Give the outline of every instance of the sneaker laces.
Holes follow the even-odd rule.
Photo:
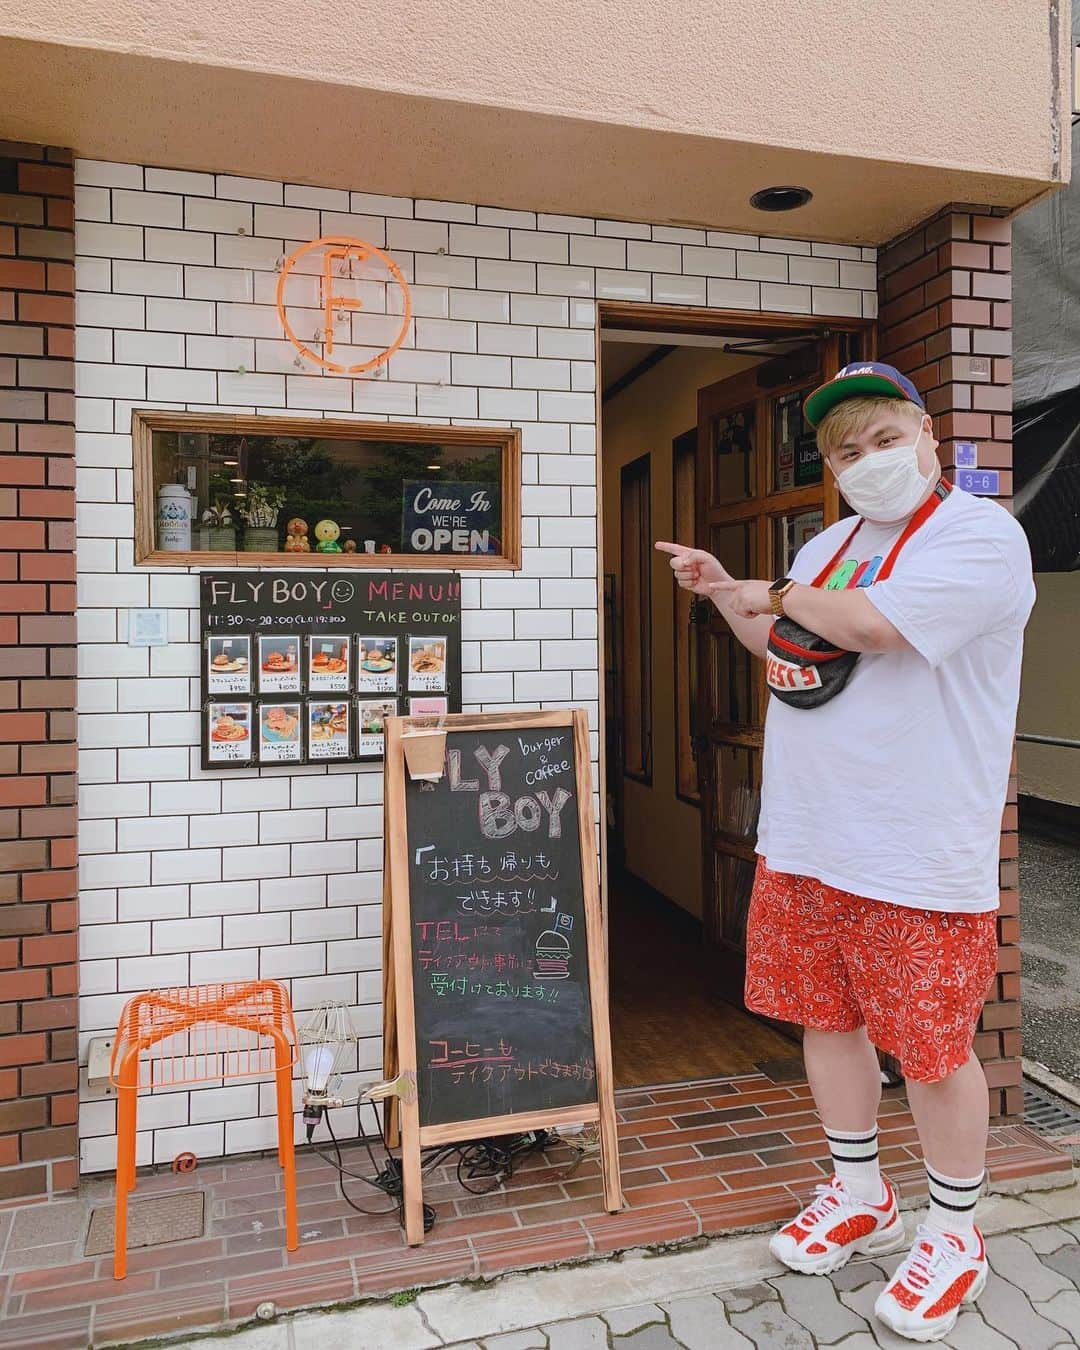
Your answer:
[[[948,1235],[920,1224],[917,1229],[915,1243],[908,1257],[895,1274],[893,1282],[899,1284],[917,1297],[924,1295],[934,1282],[941,1270],[959,1263],[964,1253]]]
[[[815,1200],[802,1211],[798,1218],[797,1222],[808,1228],[839,1210],[842,1214],[853,1207],[854,1199],[841,1183],[834,1181],[827,1184],[819,1184],[815,1189]]]

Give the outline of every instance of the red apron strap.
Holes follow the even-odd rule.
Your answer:
[[[941,478],[930,496],[912,517],[890,552],[875,579],[876,583],[888,577],[902,548],[913,535],[953,490],[951,484]],[[844,555],[864,521],[860,518],[835,554],[809,585],[816,587],[823,585],[834,568]]]
[[[889,576],[900,552],[908,541],[942,503],[952,490],[952,485],[941,479],[928,499],[912,517],[893,547],[880,570],[875,578],[875,584],[884,580]]]
[[[816,587],[821,586],[826,580],[833,569],[846,552],[861,527],[863,520],[859,518],[854,527],[835,554],[809,585]]]

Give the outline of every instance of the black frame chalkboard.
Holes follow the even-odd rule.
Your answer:
[[[382,758],[383,735],[363,730],[365,720],[417,711],[459,711],[461,704],[461,635],[460,576],[441,572],[326,573],[310,570],[206,571],[200,581],[200,736],[202,769],[215,770],[271,765],[360,762]],[[291,732],[284,747],[263,746],[260,730],[262,711],[279,706],[278,722]],[[392,641],[390,670],[384,674],[363,661],[372,643]],[[284,645],[282,674],[263,671],[260,650]],[[246,721],[248,733],[230,744],[227,736]]]

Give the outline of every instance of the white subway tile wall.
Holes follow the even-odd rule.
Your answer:
[[[594,766],[598,748],[595,300],[601,298],[872,317],[876,304],[874,250],[329,190],[235,177],[82,160],[76,164],[78,526],[81,827],[81,1058],[91,1037],[113,1031],[125,998],[152,985],[266,977],[288,983],[299,1018],[322,998],[348,1001],[361,1035],[346,1083],[376,1077],[380,1067],[381,773],[379,766],[202,772],[198,752],[198,583],[193,573],[133,567],[131,410],[146,407],[405,421],[516,424],[522,429],[524,568],[518,573],[466,577],[463,585],[464,707],[471,710],[577,705],[589,711]],[[281,257],[321,234],[350,234],[389,248],[412,288],[415,314],[404,344],[387,365],[360,380],[317,372],[284,339],[273,299]],[[139,1162],[167,1160],[183,1148],[204,1156],[267,1147],[273,1140],[272,1093],[241,1086],[159,1094],[140,1103]],[[83,1083],[82,1170],[114,1166],[114,1108]],[[128,608],[150,604],[169,610],[170,646],[149,651],[126,646]]]

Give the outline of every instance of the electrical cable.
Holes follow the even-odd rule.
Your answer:
[[[400,1160],[391,1154],[386,1140],[384,1124],[373,1104],[368,1102],[374,1114],[385,1158],[384,1166],[379,1166],[368,1135],[362,1128],[361,1104],[357,1102],[357,1137],[364,1146],[372,1171],[371,1176],[347,1167],[328,1112],[319,1112],[326,1123],[333,1149],[333,1156],[312,1141],[315,1121],[309,1121],[308,1137],[314,1152],[337,1171],[339,1189],[343,1199],[353,1210],[367,1217],[376,1217],[397,1212],[400,1223],[404,1224],[404,1188]],[[529,1153],[543,1152],[549,1137],[547,1131],[539,1130],[522,1134],[442,1145],[422,1152],[421,1173],[427,1174],[456,1156],[455,1178],[464,1191],[473,1195],[488,1194],[509,1181],[515,1169],[515,1160]],[[383,1209],[368,1209],[358,1203],[346,1190],[346,1178],[360,1182],[386,1195],[393,1203]],[[426,1202],[423,1206],[424,1231],[429,1234],[436,1221],[436,1210]]]

